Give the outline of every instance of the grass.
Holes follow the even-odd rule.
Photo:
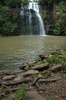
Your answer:
[[[12,97],[13,99],[11,100],[27,100],[27,98],[25,94],[25,90],[24,86],[21,86],[17,92],[17,93],[12,95]]]
[[[53,55],[47,58],[47,61],[51,64],[53,64],[62,63],[63,59],[62,58],[58,58],[60,57],[56,54],[57,55]]]

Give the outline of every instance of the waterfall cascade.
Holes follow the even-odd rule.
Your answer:
[[[31,35],[43,35],[41,36],[45,35],[45,31],[43,21],[39,11],[39,8],[38,1],[31,0],[28,5],[28,9],[25,15],[24,16],[24,11],[21,11],[20,16],[21,14],[22,18],[26,19],[23,17],[26,16],[27,23],[26,23],[28,27],[29,25],[28,33]],[[24,23],[24,22],[23,21],[23,23]],[[25,25],[24,24],[24,26],[25,26]],[[24,27],[23,26],[23,28],[24,28]]]

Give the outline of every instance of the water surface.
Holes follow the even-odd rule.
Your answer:
[[[66,42],[66,37],[62,36],[16,36],[12,37],[0,37],[0,69],[4,69],[8,68],[8,69],[12,68],[13,64],[14,65],[22,64],[24,62],[37,58],[39,54],[44,53],[46,51],[51,51],[51,50],[60,48],[64,46]]]

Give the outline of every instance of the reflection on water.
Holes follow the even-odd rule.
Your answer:
[[[66,41],[66,37],[63,37],[59,36],[61,37],[53,36],[43,36],[45,37],[41,36],[17,36],[13,37],[0,37],[0,66],[1,70],[2,68],[1,69],[2,65],[5,70],[6,66],[9,66],[10,69],[10,66],[23,63],[25,61],[26,61],[37,58],[38,56],[38,54],[43,53],[46,51],[52,51],[50,50],[61,48],[64,44],[65,46]]]

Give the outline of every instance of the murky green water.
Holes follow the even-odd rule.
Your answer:
[[[13,65],[15,65],[23,63],[25,61],[26,61],[37,58],[38,56],[38,54],[43,53],[47,50],[48,51],[52,51],[50,50],[57,49],[63,47],[66,43],[66,37],[62,36],[64,37],[58,36],[17,36],[13,37],[0,37],[0,69],[12,68]]]

